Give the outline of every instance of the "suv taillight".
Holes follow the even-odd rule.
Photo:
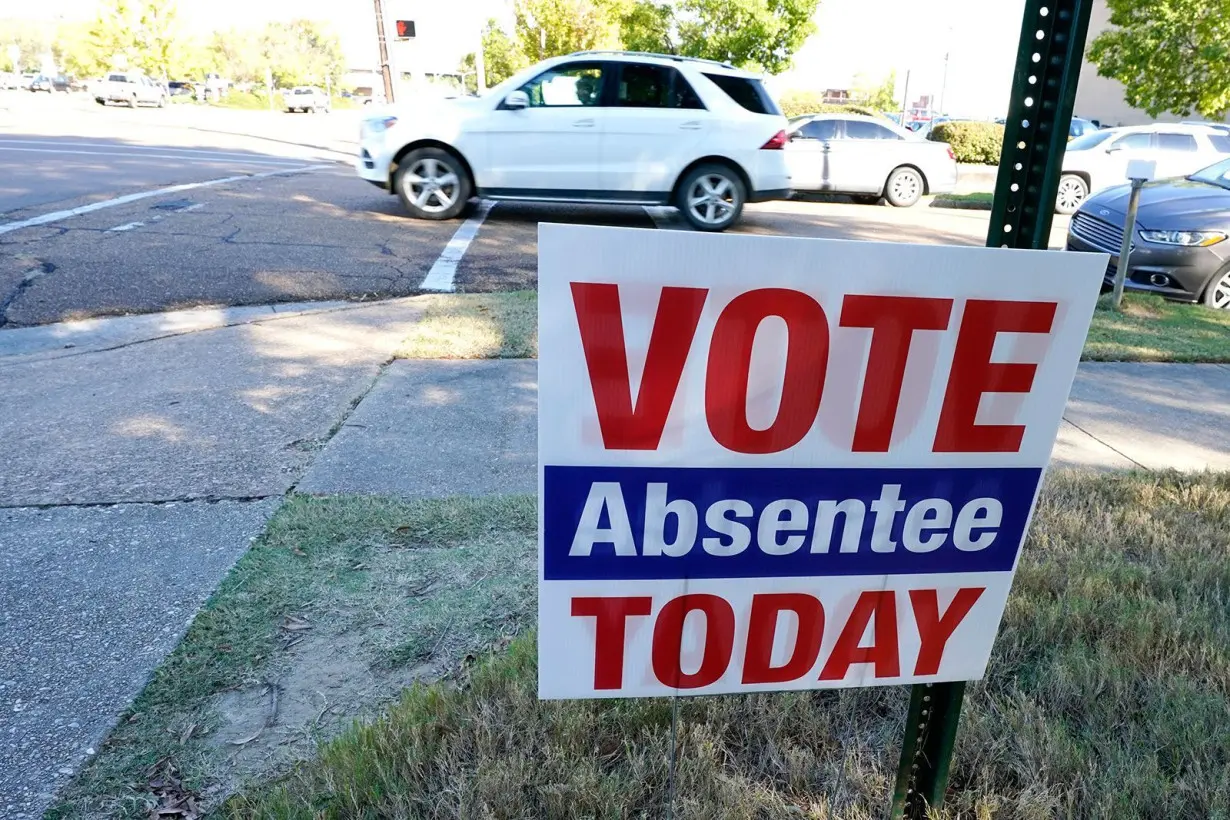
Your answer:
[[[782,150],[788,141],[786,131],[782,130],[777,133],[764,144],[761,147],[762,150]]]
[[[956,160],[955,154],[951,146],[947,146],[947,153],[950,160]]]

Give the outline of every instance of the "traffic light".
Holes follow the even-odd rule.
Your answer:
[[[411,20],[396,20],[396,35],[398,39],[410,39],[415,37],[415,22]]]

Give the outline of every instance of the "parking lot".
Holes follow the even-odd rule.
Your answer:
[[[428,289],[476,292],[534,288],[538,223],[565,222],[649,229],[686,230],[672,209],[472,202],[466,221],[425,222],[407,219],[398,200],[357,178],[348,164],[362,111],[339,111],[326,115],[216,109],[187,105],[135,110],[98,106],[82,95],[37,96],[8,91],[0,103],[0,326],[17,327],[102,315],[161,311],[203,305],[242,305],[341,299],[376,299],[409,295]],[[984,242],[989,212],[935,207],[928,199],[910,210],[832,200],[772,202],[748,206],[736,232],[845,239],[978,245]],[[1060,246],[1067,220],[1056,218],[1051,246]]]

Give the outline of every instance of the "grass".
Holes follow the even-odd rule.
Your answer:
[[[1097,361],[1230,362],[1230,311],[1217,311],[1197,305],[1176,304],[1151,295],[1125,294],[1123,314],[1112,310],[1109,295],[1101,298],[1093,318],[1082,358]],[[479,358],[536,358],[538,354],[536,293],[530,290],[505,293],[432,295],[419,298],[426,310],[413,335],[406,340],[395,355],[402,358],[474,359]]]
[[[1227,818],[1230,810],[1230,475],[1055,473],[1041,500],[985,680],[969,687],[945,812],[939,817],[1004,818]],[[351,730],[323,748],[318,758],[278,780],[232,797],[224,812],[233,818],[642,818],[666,816],[671,709],[668,700],[538,702],[535,693],[535,646],[530,635],[482,662],[462,684],[415,686],[383,718]],[[680,707],[676,818],[882,818],[891,785],[906,703],[904,687],[822,692],[684,699]]]
[[[1174,303],[1152,295],[1124,294],[1123,313],[1114,311],[1109,293],[1100,299],[1089,332],[1084,351],[1084,359],[1101,361],[1230,362],[1230,311],[1220,311],[1199,306]]]
[[[971,193],[949,193],[936,195],[931,203],[931,207],[940,207],[964,209],[991,210],[994,194],[990,192],[973,192]]]
[[[54,818],[99,816],[145,818],[164,804],[157,781],[176,778],[176,790],[199,799],[231,790],[249,774],[275,774],[261,759],[276,760],[289,742],[310,754],[316,737],[298,737],[320,727],[280,725],[291,720],[296,689],[303,689],[313,718],[322,707],[314,689],[327,689],[330,703],[345,706],[349,684],[354,708],[335,717],[333,735],[375,706],[371,692],[381,680],[390,698],[426,667],[436,674],[455,673],[466,656],[488,649],[500,636],[524,630],[533,613],[536,513],[533,499],[524,497],[408,502],[372,497],[296,497],[284,504],[253,548],[242,558],[196,618],[179,646],[163,663],[88,766],[70,785],[47,816]],[[277,681],[283,694],[277,723],[255,742],[236,746],[217,707],[220,698],[253,689]],[[328,681],[334,688],[312,682],[315,669],[328,666],[335,675]],[[311,625],[310,631],[287,632],[287,619]],[[308,643],[291,643],[302,635]]]
[[[536,291],[516,291],[507,293],[434,295],[421,297],[418,301],[425,311],[411,336],[405,340],[395,355],[400,358],[441,359],[538,358]]]

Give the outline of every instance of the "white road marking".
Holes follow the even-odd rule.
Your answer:
[[[293,164],[297,161],[292,159],[282,160],[261,160],[241,159],[228,155],[224,157],[214,158],[185,156],[181,154],[158,154],[131,152],[71,150],[31,148],[7,148],[0,144],[0,151],[7,151],[58,154],[67,154],[91,156],[102,156],[121,157],[133,159],[147,159],[152,158],[186,160],[204,163],[220,163],[245,164],[271,166],[283,166]]]
[[[207,150],[191,148],[183,148],[171,145],[144,145],[89,142],[42,140],[0,139],[0,150],[12,145],[24,145],[43,146],[52,148],[73,147],[92,147],[135,152],[152,151],[166,151],[181,154],[192,154],[225,157],[252,156],[252,152],[240,150],[230,151]],[[269,156],[268,159],[290,162],[303,161],[303,158]],[[30,150],[28,149],[10,149],[14,150]]]
[[[123,232],[144,226],[145,222],[136,221],[111,228],[105,232]]]
[[[180,213],[184,213],[197,210],[204,207],[204,203],[196,203],[186,207],[178,209],[174,212]]]
[[[198,188],[207,187],[238,181],[258,179],[293,173],[333,168],[333,164],[321,164],[281,170],[239,175],[192,183],[186,183],[158,189],[130,194],[65,210],[47,213],[27,219],[0,224],[0,234],[59,221],[83,214],[132,202]]]
[[[653,205],[641,206],[654,223],[655,228],[662,230],[678,230],[687,231],[692,229],[681,217],[677,209],[667,206]]]
[[[473,216],[463,222],[445,247],[420,286],[424,290],[451,292],[455,290],[454,281],[457,267],[488,213],[495,203],[490,200],[482,200]]]

